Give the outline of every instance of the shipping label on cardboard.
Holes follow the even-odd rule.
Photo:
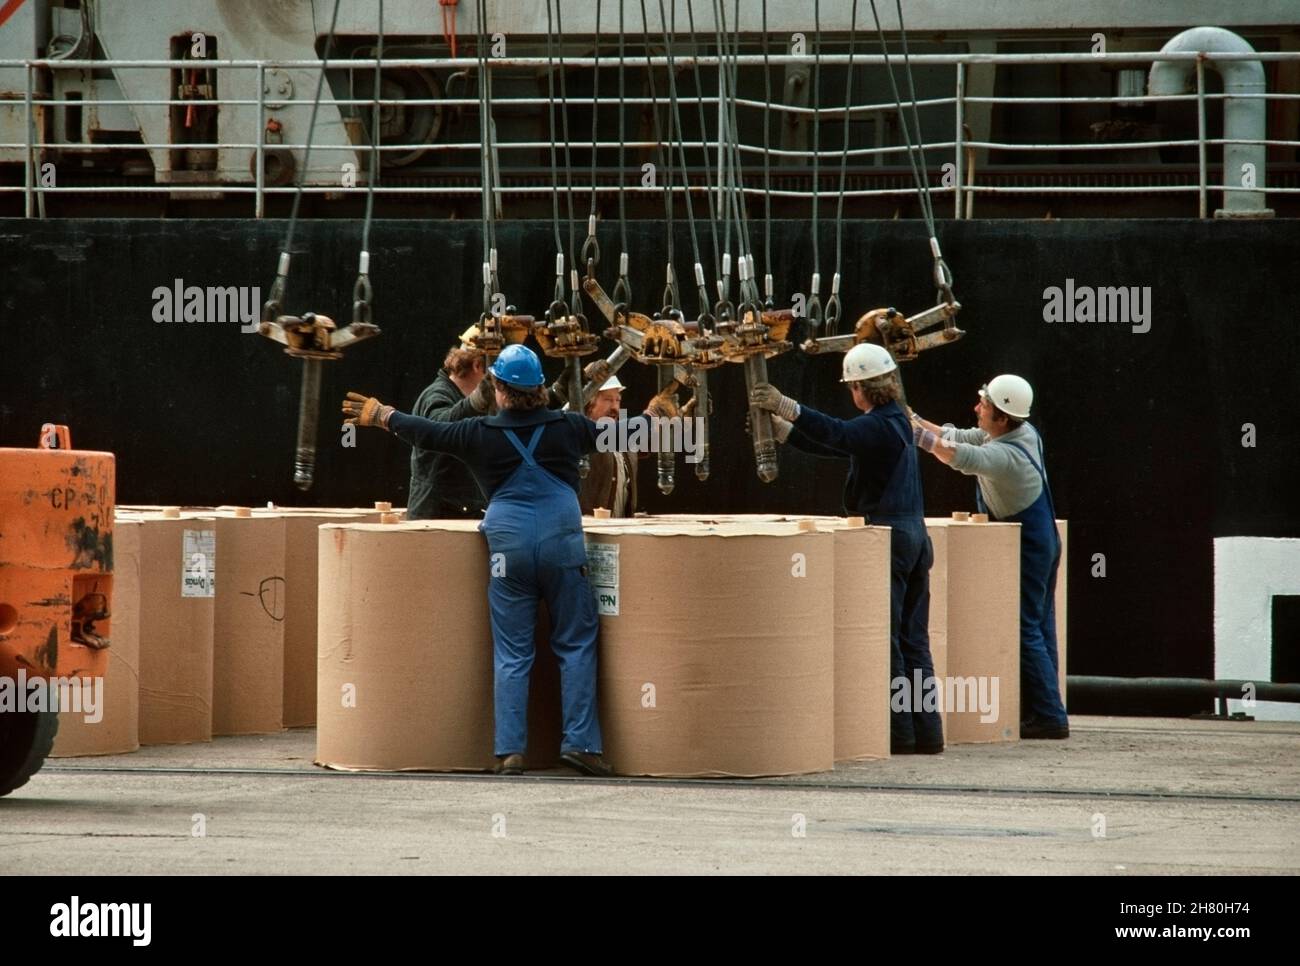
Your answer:
[[[598,615],[606,616],[619,616],[619,545],[589,542],[586,545],[589,579],[596,599]]]
[[[181,597],[194,598],[215,597],[216,534],[214,530],[187,530],[183,530],[183,541],[181,587]]]

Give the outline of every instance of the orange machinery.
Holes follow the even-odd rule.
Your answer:
[[[0,448],[0,796],[20,786],[41,767],[57,732],[58,716],[52,705],[83,679],[103,678],[107,669],[112,591],[115,458],[111,453],[72,450],[68,427],[45,424],[36,449]]]

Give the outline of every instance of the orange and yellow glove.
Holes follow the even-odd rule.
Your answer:
[[[355,424],[368,427],[388,428],[389,417],[395,411],[395,407],[384,404],[374,397],[369,397],[349,391],[342,405],[345,424]]]

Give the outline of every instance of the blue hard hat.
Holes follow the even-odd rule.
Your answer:
[[[512,385],[523,387],[534,387],[543,385],[545,380],[539,359],[534,352],[525,346],[517,344],[505,346],[489,370],[495,378]]]

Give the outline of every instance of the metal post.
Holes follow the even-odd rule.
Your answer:
[[[1195,62],[1198,121],[1198,154],[1199,218],[1206,219],[1208,210],[1207,193],[1206,122],[1204,91],[1204,62],[1199,56]]]
[[[34,154],[33,77],[33,67],[29,62],[26,66],[25,102],[26,120],[25,188],[25,218],[32,219],[34,212],[35,159]]]
[[[955,109],[956,122],[955,143],[954,217],[960,221],[963,213],[964,141],[964,109],[965,65],[959,62],[956,66],[956,86]]]
[[[257,125],[255,190],[255,218],[260,219],[265,215],[264,181],[265,109],[265,63],[259,62],[256,75],[257,105],[256,123]]]
[[[313,486],[317,444],[323,359],[304,357],[303,362],[302,382],[294,472],[294,482],[298,489],[305,491]]]

